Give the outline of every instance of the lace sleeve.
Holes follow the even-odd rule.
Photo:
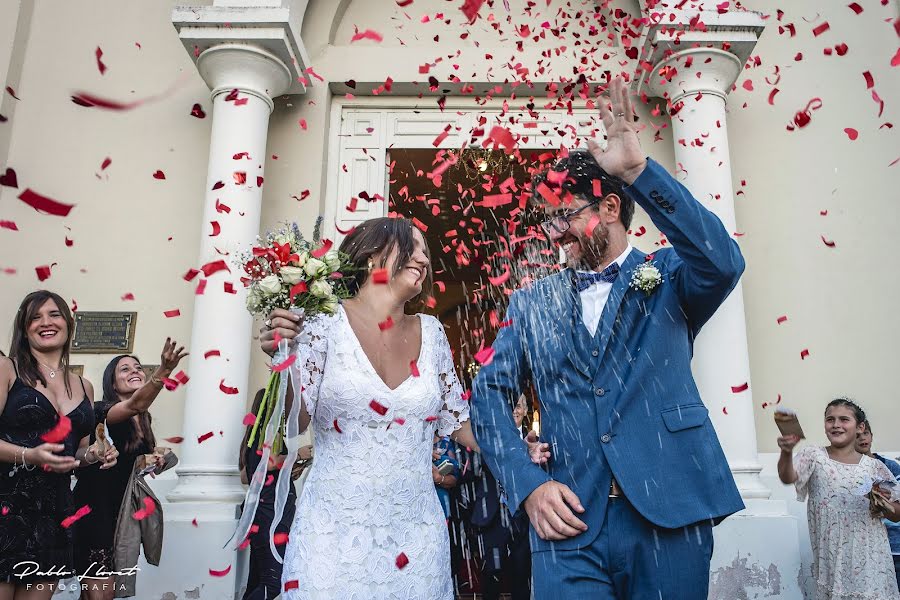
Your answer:
[[[794,484],[797,494],[797,499],[802,502],[806,500],[809,492],[809,483],[817,465],[816,455],[819,449],[808,445],[801,450],[793,457],[793,465],[798,478]]]
[[[320,384],[324,371],[328,347],[327,327],[334,317],[328,315],[317,315],[306,322],[298,337],[295,350],[296,358],[291,367],[293,382],[299,382],[300,390],[294,389],[294,399],[301,398],[308,414],[313,418],[318,398]]]
[[[455,370],[451,351],[448,339],[441,323],[435,319],[434,325],[438,332],[436,339],[437,373],[443,403],[438,417],[438,435],[443,436],[449,435],[462,427],[461,423],[469,419],[469,404],[463,397],[463,389]]]

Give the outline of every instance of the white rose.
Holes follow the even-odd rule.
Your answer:
[[[323,304],[321,308],[322,312],[329,314],[333,314],[336,310],[339,303],[337,297],[333,296],[326,300]]]
[[[287,285],[294,285],[303,280],[305,272],[301,267],[291,266],[282,266],[279,273],[283,282]]]
[[[322,280],[317,280],[311,284],[310,289],[310,293],[314,296],[321,297],[323,298],[332,294],[332,288],[331,284],[326,281]]]
[[[296,262],[299,267],[304,267],[309,257],[309,253],[306,251],[304,251],[299,254],[299,258]]]
[[[306,262],[304,266],[306,272],[309,276],[313,277],[324,273],[327,268],[324,262],[318,259],[314,258],[309,258]]]
[[[648,284],[652,283],[656,281],[660,278],[660,272],[656,267],[650,266],[643,269],[640,274],[640,278],[642,282]]]
[[[278,276],[274,275],[269,275],[258,282],[258,289],[266,295],[273,295],[279,293],[282,287]]]
[[[340,257],[336,251],[329,251],[324,257],[325,262],[328,267],[330,271],[335,272],[340,268],[341,264]]]
[[[261,298],[256,288],[251,288],[247,296],[246,303],[247,308],[249,312],[254,313],[258,312],[259,308],[260,308]]]
[[[275,235],[273,241],[281,245],[288,243],[290,243],[291,239],[289,235],[284,233],[280,233]]]

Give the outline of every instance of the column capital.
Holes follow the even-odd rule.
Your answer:
[[[641,33],[639,59],[643,76],[634,82],[635,91],[649,96],[666,98],[672,105],[685,96],[700,93],[726,97],[751,54],[765,26],[762,16],[755,12],[729,12],[721,14],[715,11],[650,11],[647,15],[649,22]]]
[[[272,108],[272,98],[282,94],[304,94],[307,87],[303,82],[310,62],[299,33],[299,23],[305,11],[305,1],[302,6],[176,6],[172,12],[172,22],[185,48],[196,64],[201,75],[212,90],[213,97],[224,90],[238,89],[261,98]]]

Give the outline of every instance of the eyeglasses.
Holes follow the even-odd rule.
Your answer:
[[[551,234],[553,230],[561,234],[565,233],[569,230],[571,225],[570,220],[589,207],[594,206],[600,203],[603,199],[596,199],[576,210],[563,212],[541,223],[541,227],[547,234]]]

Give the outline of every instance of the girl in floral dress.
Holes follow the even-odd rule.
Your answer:
[[[861,408],[848,399],[841,398],[828,403],[825,413],[825,433],[831,445],[824,447],[803,447],[794,458],[791,452],[800,439],[794,435],[777,438],[781,453],[778,464],[779,477],[783,483],[795,485],[799,502],[807,500],[808,521],[813,555],[812,573],[816,584],[816,599],[824,600],[900,600],[886,530],[880,518],[872,516],[869,509],[870,500],[859,492],[862,486],[878,480],[894,481],[894,477],[882,463],[855,450],[855,438],[866,416]],[[900,521],[900,490],[895,486],[890,493],[878,492],[890,501],[885,517],[892,521]]]

